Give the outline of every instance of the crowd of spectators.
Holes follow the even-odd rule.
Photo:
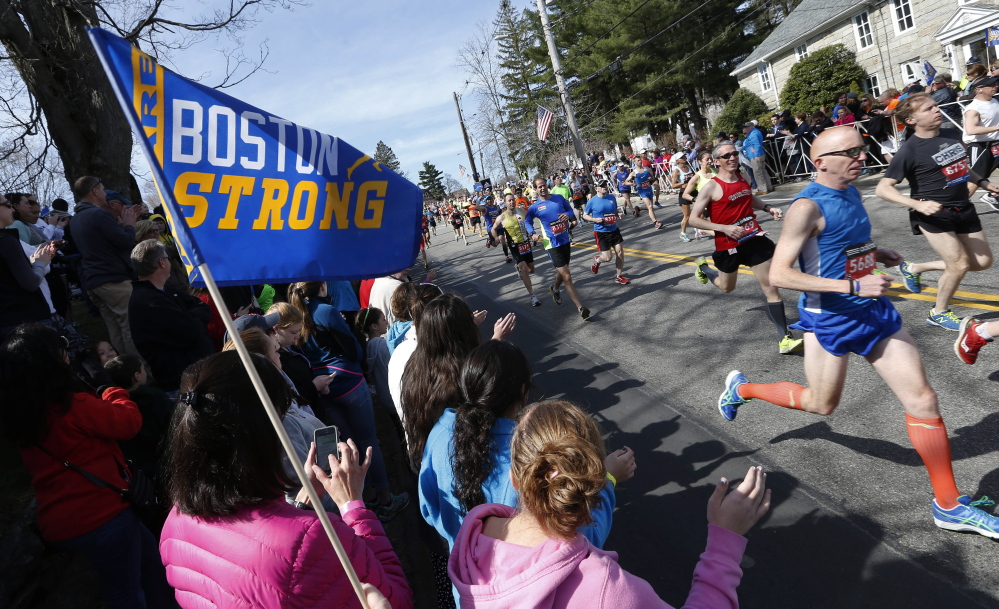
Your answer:
[[[94,565],[108,607],[358,606],[352,587],[314,510],[325,509],[373,608],[410,608],[414,595],[382,525],[410,505],[409,493],[391,486],[379,437],[402,443],[424,525],[419,533],[434,566],[439,607],[484,603],[495,585],[522,607],[533,591],[558,587],[561,607],[592,606],[592,595],[604,594],[606,605],[642,607],[660,603],[647,583],[619,569],[613,554],[601,550],[612,525],[616,486],[635,475],[635,455],[625,446],[606,455],[596,422],[568,402],[531,403],[532,375],[530,361],[512,341],[516,323],[513,313],[486,324],[487,315],[431,282],[413,282],[405,272],[362,282],[317,282],[226,288],[222,303],[290,437],[294,455],[285,453],[244,367],[210,297],[179,281],[176,248],[161,214],[143,218],[140,207],[105,189],[98,178],[82,177],[74,185],[78,203],[71,221],[40,222],[23,196],[0,201],[0,328],[0,432],[19,450],[36,492],[40,533],[52,545],[84,553]],[[728,495],[721,486],[709,503],[709,548],[697,570],[691,596],[735,607],[744,534],[770,505],[761,474],[752,469],[741,487]],[[81,272],[69,276],[79,299],[89,294],[111,340],[84,340],[74,347],[42,288],[53,261],[72,239]],[[342,441],[326,472],[316,465],[315,433],[336,424]],[[554,551],[590,556],[558,577],[542,567]],[[293,460],[302,464],[323,505],[313,506],[294,473]],[[503,586],[520,563],[532,581],[527,593]],[[502,541],[524,547],[514,557]],[[609,575],[617,582],[611,591],[600,584]],[[389,429],[376,429],[376,420],[392,421]]]

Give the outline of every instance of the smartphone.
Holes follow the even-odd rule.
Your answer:
[[[339,432],[337,426],[330,426],[314,430],[314,440],[316,447],[316,452],[315,457],[317,465],[322,468],[327,475],[331,475],[331,470],[328,455],[334,454],[339,461],[340,457],[338,446],[339,440]]]

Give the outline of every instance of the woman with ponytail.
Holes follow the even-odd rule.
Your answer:
[[[645,581],[621,569],[615,553],[597,549],[577,530],[594,521],[601,491],[607,484],[602,435],[591,417],[570,402],[552,401],[529,405],[522,414],[513,435],[510,452],[512,485],[520,494],[518,509],[498,504],[484,504],[472,509],[463,521],[447,569],[464,605],[485,609],[546,607],[552,609],[619,609],[669,607]],[[753,467],[737,489],[726,495],[729,485],[723,477],[708,502],[708,546],[695,570],[693,585],[684,607],[738,608],[736,589],[743,575],[739,566],[746,544],[745,533],[769,510],[770,498],[761,468]]]
[[[523,352],[510,342],[491,340],[471,351],[461,371],[460,386],[463,403],[456,408],[447,408],[429,435],[423,457],[419,481],[420,506],[423,517],[452,547],[465,515],[475,507],[484,503],[495,503],[516,507],[519,497],[510,480],[510,446],[518,415],[526,402],[531,386],[531,369]],[[601,547],[610,531],[613,511],[616,503],[613,484],[601,486],[593,521],[582,532],[596,547]],[[634,452],[625,447],[601,460],[601,467],[610,469],[616,481],[625,481],[635,474]]]
[[[408,493],[397,495],[390,493],[386,468],[376,433],[372,397],[362,369],[364,352],[341,313],[331,303],[326,282],[313,281],[294,283],[288,289],[289,303],[303,314],[303,322],[300,338],[302,349],[312,366],[313,375],[335,375],[328,386],[328,394],[321,396],[321,407],[315,411],[325,423],[338,425],[341,438],[352,438],[362,452],[368,447],[372,447],[372,461],[365,491],[365,501],[375,506],[375,511],[383,522],[390,520],[409,503]]]

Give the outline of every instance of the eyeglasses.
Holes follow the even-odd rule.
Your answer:
[[[819,155],[819,158],[827,156],[844,156],[855,159],[859,157],[862,153],[866,154],[869,150],[869,145],[864,145],[843,150],[827,152]]]
[[[738,156],[738,152],[731,152],[729,153],[724,154],[720,154],[715,158],[719,159],[723,159],[726,160]]]

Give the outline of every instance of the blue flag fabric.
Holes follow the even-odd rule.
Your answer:
[[[219,286],[316,280],[355,279],[383,276],[411,266],[421,241],[422,190],[338,138],[296,124],[166,70],[152,58],[124,40],[100,28],[91,28],[88,33],[149,163],[169,220],[194,285],[205,285],[195,267],[206,262]]]

